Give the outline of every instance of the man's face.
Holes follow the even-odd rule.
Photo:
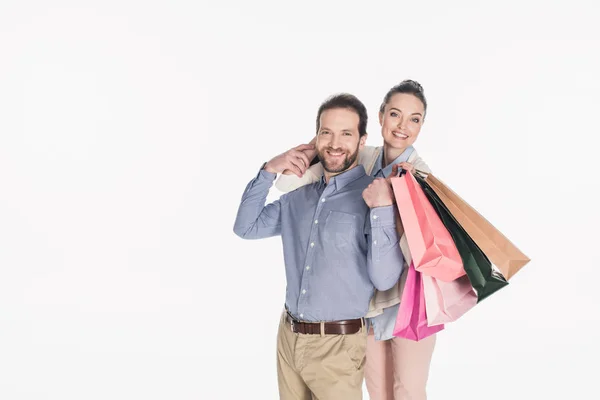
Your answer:
[[[324,111],[321,115],[319,120],[320,122],[317,137],[316,147],[320,161],[327,172],[336,174],[344,171],[356,165],[359,150],[363,147],[366,139],[366,134],[361,138],[358,131],[359,117],[357,113],[351,109],[339,108]]]

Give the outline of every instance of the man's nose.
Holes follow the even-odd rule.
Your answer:
[[[331,135],[334,137],[332,137],[330,142],[330,146],[335,149],[336,148],[338,148],[339,141],[339,137],[336,135]]]

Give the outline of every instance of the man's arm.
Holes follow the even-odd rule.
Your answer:
[[[373,181],[363,192],[363,197],[367,205],[371,208],[368,219],[365,224],[365,231],[368,245],[367,262],[368,274],[374,286],[381,291],[389,289],[397,282],[403,270],[404,258],[399,244],[400,238],[396,228],[396,213],[390,181],[380,178]]]
[[[396,220],[395,215],[396,211],[394,206],[372,208],[369,214],[369,220],[366,224],[366,233],[368,245],[367,264],[369,276],[373,284],[378,290],[383,291],[390,289],[398,280],[403,270],[404,258],[399,244],[400,238],[396,229]]]
[[[310,162],[302,150],[312,149],[312,145],[300,145],[277,156],[266,163],[255,178],[249,182],[243,194],[234,225],[235,234],[246,239],[257,239],[275,236],[281,234],[281,203],[286,199],[285,195],[278,200],[265,206],[267,195],[277,175],[287,169],[294,170],[300,177],[305,171]]]
[[[243,194],[234,225],[234,233],[240,237],[246,239],[257,239],[275,236],[281,234],[281,198],[265,206],[267,196],[277,174],[261,169],[258,174],[253,180],[249,182]]]

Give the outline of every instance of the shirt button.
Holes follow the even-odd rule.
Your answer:
[[[321,202],[325,202],[326,200],[324,197],[321,201]]]
[[[311,248],[314,247],[315,243],[314,245],[314,242],[311,242],[310,245]]]
[[[306,292],[306,291],[304,288],[302,291],[302,294],[305,294]]]
[[[318,220],[316,220],[315,219],[314,224],[318,224]]]
[[[298,315],[301,317],[299,318],[303,318],[303,314]]]
[[[375,239],[373,242],[373,245],[377,245],[377,241]]]
[[[374,216],[371,218],[376,219],[379,217],[377,215],[372,215]]]
[[[310,266],[306,266],[306,270],[310,270]]]

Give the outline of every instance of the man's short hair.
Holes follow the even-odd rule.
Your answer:
[[[341,108],[351,110],[357,113],[359,117],[358,129],[360,137],[361,137],[367,134],[367,127],[368,117],[365,105],[354,95],[347,93],[342,93],[333,95],[324,101],[319,107],[316,122],[316,130],[318,134],[320,123],[320,117],[322,113],[328,110]]]

